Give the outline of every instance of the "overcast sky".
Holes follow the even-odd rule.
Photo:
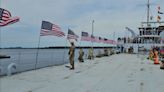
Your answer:
[[[137,28],[141,25],[140,22],[146,20],[146,6],[147,0],[0,0],[0,6],[5,9],[9,10],[13,16],[20,16],[20,22],[1,28],[1,41],[0,43],[2,47],[14,47],[18,46],[25,47],[37,47],[41,25],[41,21],[44,20],[49,21],[56,24],[60,26],[65,33],[67,34],[68,28],[72,29],[76,34],[81,35],[81,31],[85,31],[91,34],[92,26],[92,20],[94,20],[94,35],[97,36],[105,37],[109,39],[113,39],[119,36],[124,36],[131,35],[125,29],[126,26],[132,29],[138,34]],[[41,46],[64,46],[68,44],[65,38],[60,38],[51,36],[49,37],[41,37]],[[161,11],[164,11],[164,0],[150,0],[151,4],[151,13],[156,21],[157,10],[157,6],[160,5],[161,7]],[[89,46],[91,44],[88,42],[79,42],[75,45],[85,45]],[[93,45],[100,46],[105,45],[96,43]],[[112,35],[115,33],[115,36]]]

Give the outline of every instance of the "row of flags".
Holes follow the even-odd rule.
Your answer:
[[[12,17],[10,12],[8,10],[1,8],[0,9],[0,27],[6,26],[10,24],[12,24],[18,22],[20,18],[18,17]]]
[[[82,32],[81,35],[81,41],[88,41],[100,43],[114,44],[115,44],[117,43],[113,40],[111,40],[109,39],[96,36],[90,35],[86,32]]]
[[[158,6],[157,11],[158,11],[157,22],[160,22],[161,18],[160,15],[164,13],[162,12],[161,12],[160,8],[161,10],[160,6]]]
[[[60,27],[59,26],[48,21],[42,21],[41,29],[40,34],[40,36],[47,36],[52,35],[50,36],[64,37],[65,35],[64,31],[63,33]],[[0,27],[7,26],[7,25],[15,23],[19,21],[21,19],[18,17],[12,17],[10,12],[8,10],[1,8],[0,9]],[[88,41],[100,43],[101,42],[109,44],[115,44],[117,43],[113,40],[111,40],[104,38],[91,35],[86,32],[82,32],[81,35],[81,41]],[[69,29],[68,28],[68,32],[67,39],[75,39],[77,41],[79,37],[79,36],[75,34],[73,30]]]
[[[47,21],[42,21],[41,32],[40,31],[40,36],[48,36],[50,35],[60,37],[64,37],[65,35],[64,31],[63,33],[61,29],[58,25],[57,25]],[[81,41],[87,41],[96,42],[100,43],[101,42],[109,44],[115,44],[117,43],[113,40],[105,39],[107,38],[96,37],[92,35],[90,35],[86,32],[82,32],[81,35]],[[69,29],[68,28],[68,32],[67,39],[75,39],[77,41],[79,37],[79,36],[75,34],[73,30]]]

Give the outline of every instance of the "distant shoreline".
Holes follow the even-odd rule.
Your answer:
[[[71,47],[67,46],[67,47],[62,46],[59,46],[55,47],[41,47],[38,49],[67,49]],[[9,47],[5,48],[0,48],[1,49],[37,49],[39,48],[33,47],[33,48],[19,47]],[[113,48],[115,46],[109,46],[107,47],[108,46],[101,47],[103,46],[99,47],[101,46],[94,46],[93,48]],[[92,48],[90,46],[84,46],[80,47],[82,46],[78,47],[80,46],[76,47],[77,48]]]

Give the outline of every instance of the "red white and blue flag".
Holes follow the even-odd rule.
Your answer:
[[[77,42],[77,39],[80,37],[74,33],[71,29],[68,29],[68,32],[67,39],[75,39]]]
[[[160,11],[160,6],[158,6],[158,14],[162,14],[164,13]]]
[[[50,23],[51,22],[46,21],[42,21],[41,32],[40,31],[40,36],[47,36],[51,35],[54,36],[61,37],[65,36],[65,33],[61,31],[61,29],[58,25]]]
[[[108,44],[113,44],[113,40],[108,39]]]
[[[12,24],[18,22],[20,18],[18,17],[12,17],[10,12],[7,10],[0,8],[0,27],[7,26],[7,25]]]
[[[96,42],[96,40],[95,36],[91,35],[91,42]]]
[[[104,41],[103,38],[99,37],[99,43],[100,43]]]
[[[117,42],[113,40],[112,43],[112,44],[116,45],[117,43]]]
[[[99,43],[99,37],[97,36],[95,36],[95,42]]]
[[[105,38],[104,37],[103,43],[110,44],[114,44],[114,45],[118,43],[116,41]]]
[[[105,37],[103,42],[105,43],[108,43],[108,39],[106,38]]]
[[[91,41],[91,39],[90,35],[86,32],[82,32],[81,35],[81,41]]]

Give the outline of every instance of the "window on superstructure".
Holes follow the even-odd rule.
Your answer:
[[[142,35],[142,31],[140,31],[140,35]]]

